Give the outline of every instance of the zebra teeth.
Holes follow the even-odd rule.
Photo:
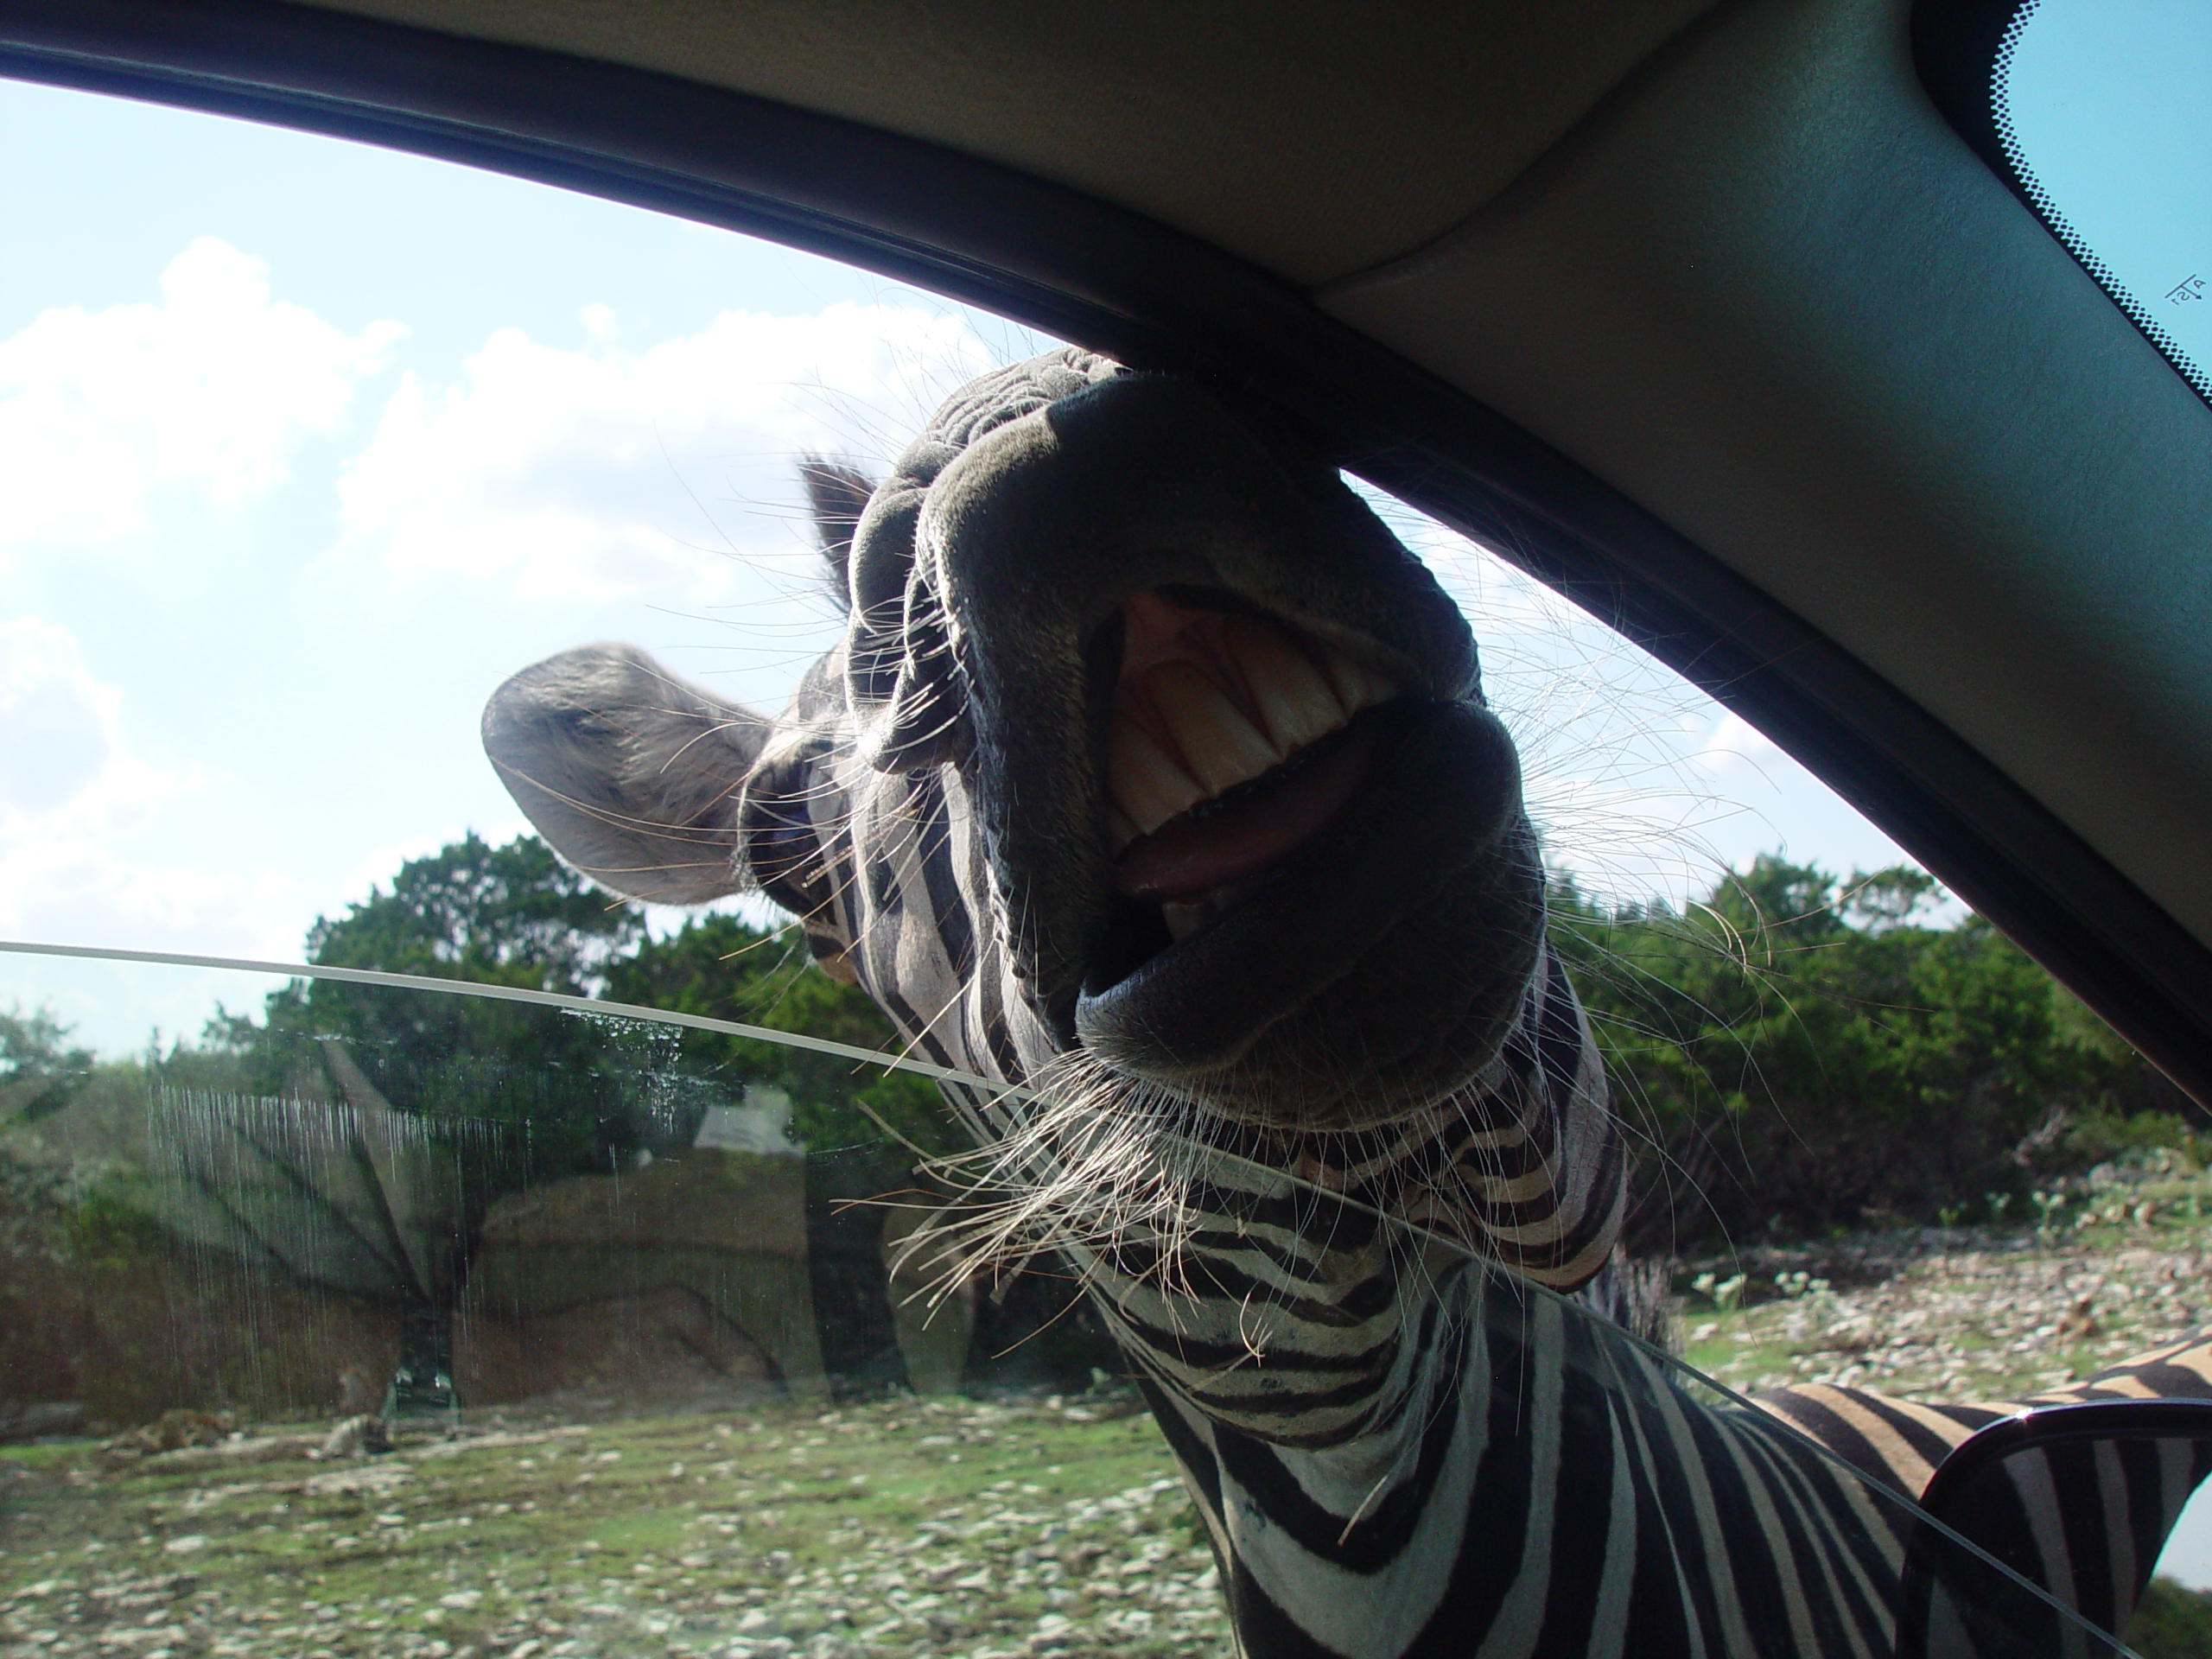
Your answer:
[[[1133,829],[1129,839],[1150,833],[1206,798],[1206,792],[1179,761],[1127,715],[1116,715],[1109,740],[1109,791],[1115,812]]]
[[[1107,826],[1110,847],[1116,855],[1141,834],[1135,824],[1118,805],[1109,804],[1107,810]]]
[[[1229,618],[1223,629],[1224,645],[1278,752],[1285,757],[1342,726],[1358,706],[1343,698],[1307,654],[1278,628],[1243,615]],[[1361,672],[1348,663],[1344,665],[1348,679]]]
[[[1334,651],[1326,652],[1323,660],[1332,686],[1349,718],[1364,709],[1389,701],[1398,695],[1397,688],[1384,677]]]
[[[1124,683],[1109,730],[1107,835],[1114,854],[1192,809],[1265,774],[1300,750],[1344,726],[1355,715],[1398,695],[1392,683],[1332,648],[1304,645],[1283,627],[1261,618],[1235,613],[1208,620],[1206,626],[1183,629],[1177,649],[1140,666]]]
[[[1162,663],[1147,672],[1141,683],[1142,692],[1191,773],[1197,779],[1210,798],[1267,772],[1287,757],[1207,675],[1189,661],[1177,660]]]

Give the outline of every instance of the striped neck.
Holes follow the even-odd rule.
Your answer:
[[[1288,1446],[1340,1445],[1395,1417],[1413,1387],[1405,1344],[1451,1262],[1471,1253],[1564,1292],[1589,1281],[1611,1255],[1624,1205],[1625,1161],[1595,1044],[1557,962],[1547,951],[1525,987],[1514,1029],[1484,1072],[1414,1121],[1357,1134],[1299,1136],[1203,1124],[1172,1099],[1114,1078],[1062,1047],[1027,1002],[989,923],[995,892],[982,841],[959,794],[936,783],[861,773],[843,799],[823,796],[817,810],[872,857],[836,887],[862,980],[928,1058],[1039,1092],[1041,1100],[994,1102],[972,1091],[950,1090],[1001,1185],[1032,1194],[1027,1247],[1047,1242],[1065,1252],[1126,1350],[1156,1384],[1241,1431]]]

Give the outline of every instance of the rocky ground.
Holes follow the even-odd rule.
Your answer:
[[[2212,1325],[2212,1191],[2202,1180],[2129,1182],[2116,1176],[2082,1187],[2067,1205],[2050,1205],[2038,1225],[1882,1230],[1789,1248],[1748,1250],[1693,1264],[1685,1274],[1677,1346],[1688,1363],[1740,1390],[1821,1380],[1914,1398],[1977,1401],[2015,1398],[2085,1378],[2138,1352]]]
[[[323,1464],[236,1450],[265,1436],[115,1465],[89,1443],[19,1448],[0,1457],[0,1656],[131,1655],[140,1659],[326,1659],[372,1655],[408,1659],[556,1659],[613,1654],[709,1659],[895,1659],[895,1656],[1209,1655],[1226,1651],[1215,1570],[1151,1423],[1127,1401],[918,1402],[906,1397],[825,1412],[790,1408],[580,1424],[475,1423],[458,1440],[403,1437],[391,1455]]]
[[[131,1655],[136,1659],[567,1659],[621,1654],[677,1659],[1082,1659],[1095,1653],[1158,1659],[1228,1653],[1216,1576],[1196,1520],[1149,1421],[1125,1395],[923,1402],[903,1396],[827,1409],[783,1403],[636,1418],[512,1412],[464,1421],[458,1439],[417,1427],[385,1456],[311,1459],[328,1424],[246,1429],[217,1445],[137,1456],[81,1440],[0,1449],[0,1659]],[[2003,1399],[2055,1385],[2212,1322],[2212,1228],[2204,1204],[2145,1198],[2140,1183],[2107,1201],[2092,1191],[2028,1226],[1877,1232],[1690,1264],[1678,1329],[1688,1360],[1738,1389],[1821,1378],[1925,1397]]]

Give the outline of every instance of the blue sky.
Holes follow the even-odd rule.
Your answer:
[[[295,959],[306,926],[466,827],[500,838],[522,826],[476,747],[477,711],[505,675],[559,648],[597,639],[632,639],[734,697],[778,706],[799,665],[834,636],[798,512],[792,459],[817,448],[881,466],[940,396],[973,372],[1051,343],[1002,321],[776,245],[448,165],[226,120],[0,81],[0,938]],[[1752,730],[1496,560],[1409,517],[1403,527],[1469,607],[1493,692],[1527,750],[1532,799],[1558,861],[1611,896],[1686,895],[1765,848],[1843,870],[1893,861],[1891,844]],[[0,1001],[48,1002],[105,1045],[197,1025],[214,982],[175,976],[123,996],[107,982],[21,959],[0,962]]]

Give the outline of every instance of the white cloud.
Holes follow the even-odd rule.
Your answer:
[[[302,436],[336,427],[360,378],[385,367],[400,325],[381,321],[353,337],[298,305],[272,301],[265,263],[205,236],[193,242],[162,275],[162,303],[49,310],[0,346],[0,548],[35,541],[108,543],[149,528],[149,498],[165,489],[193,490],[221,505],[248,501],[282,480]]]
[[[69,629],[33,617],[0,623],[0,937],[54,942],[263,952],[288,931],[297,898],[289,878],[268,874],[257,879],[134,861],[123,850],[175,797],[207,781],[195,769],[163,766],[137,753],[125,729],[122,692],[95,679]]]
[[[505,584],[525,599],[601,601],[639,594],[685,604],[729,597],[742,581],[738,562],[790,556],[798,547],[794,461],[804,452],[849,453],[855,424],[908,434],[945,394],[996,359],[961,317],[911,308],[839,303],[811,316],[724,313],[703,332],[633,352],[611,344],[618,320],[604,307],[588,308],[586,321],[598,344],[585,352],[558,350],[505,328],[466,361],[459,384],[435,388],[410,372],[390,401],[372,442],[350,463],[340,488],[344,553],[369,553],[406,576],[439,573]]]
[[[1787,756],[1771,740],[1732,710],[1724,714],[1714,724],[1692,760],[1704,772],[1719,779],[1733,773],[1795,766]]]
[[[239,956],[256,959],[295,960],[298,952],[300,891],[294,878],[274,872],[252,879],[235,873],[170,866],[129,858],[112,847],[88,840],[47,837],[0,845],[0,936],[16,940]]]
[[[95,681],[70,630],[32,617],[0,623],[0,727],[8,736],[0,752],[0,836],[18,840],[42,825],[81,832],[103,830],[124,817],[144,815],[191,781],[188,775],[156,767],[134,753],[124,730],[120,690]]]

